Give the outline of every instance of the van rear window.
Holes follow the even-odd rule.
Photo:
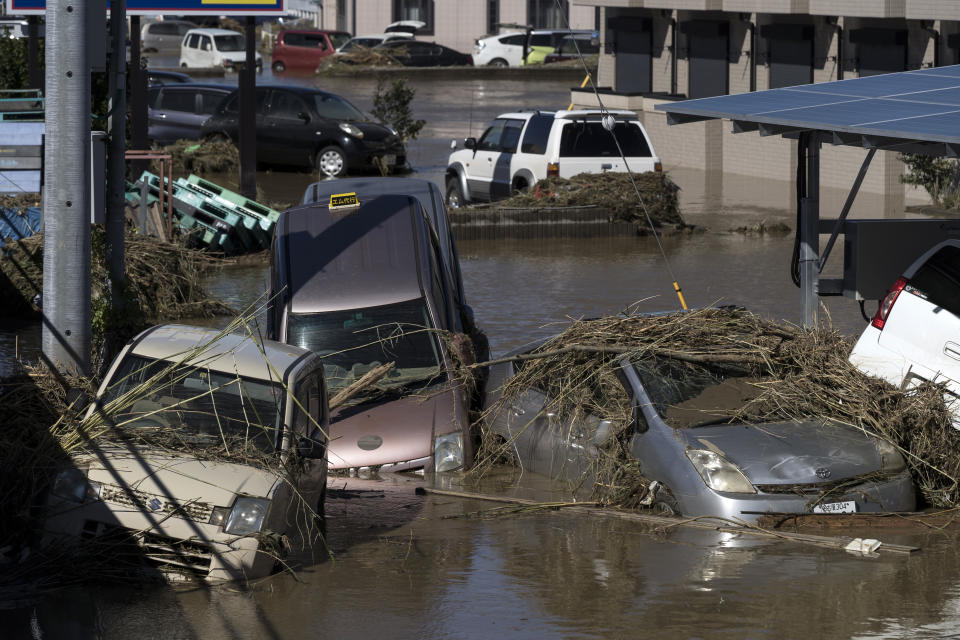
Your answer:
[[[604,129],[600,122],[590,122],[578,121],[567,124],[564,128],[561,137],[559,156],[564,157],[619,157],[620,153],[611,133]],[[615,124],[613,133],[623,152],[628,157],[650,157],[652,153],[641,130],[637,125],[627,122],[619,122]]]
[[[952,246],[944,246],[939,250],[921,266],[910,280],[910,285],[924,294],[930,302],[947,310],[956,315],[960,315],[960,247]]]
[[[554,118],[553,114],[538,114],[531,117],[528,123],[523,138],[521,149],[522,153],[528,153],[541,154],[545,153],[549,134],[553,124]]]

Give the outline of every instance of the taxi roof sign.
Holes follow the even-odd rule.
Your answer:
[[[332,211],[359,208],[360,204],[355,192],[348,192],[350,193],[331,194],[328,208]]]

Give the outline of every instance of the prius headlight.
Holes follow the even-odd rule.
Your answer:
[[[903,471],[906,467],[905,461],[899,450],[892,444],[886,440],[879,438],[875,439],[877,449],[881,459],[881,470],[886,473],[894,473]]]
[[[89,481],[87,475],[87,469],[71,468],[61,471],[57,476],[53,486],[52,493],[61,498],[81,504],[94,501],[100,498],[101,487],[99,483]]]
[[[260,531],[269,507],[269,500],[257,498],[243,497],[238,497],[226,519],[224,531],[229,534],[244,535]]]
[[[434,443],[434,465],[436,473],[455,470],[463,466],[464,459],[462,434],[460,431],[442,435],[436,437]]]
[[[343,122],[339,124],[339,128],[344,132],[353,137],[360,139],[364,137],[363,131],[356,126],[349,123]]]
[[[723,492],[756,494],[756,490],[739,468],[715,452],[707,450],[688,449],[685,454],[698,472],[706,485],[713,490]]]

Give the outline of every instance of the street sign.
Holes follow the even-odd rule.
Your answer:
[[[127,15],[212,15],[217,16],[280,15],[284,13],[286,0],[127,0]],[[46,4],[45,0],[5,0],[8,15],[44,15]]]

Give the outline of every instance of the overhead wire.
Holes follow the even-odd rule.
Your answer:
[[[688,310],[682,291],[662,244],[661,238],[654,225],[638,186],[621,145],[614,131],[615,125],[615,120],[604,104],[592,75],[586,63],[576,38],[571,37],[579,60],[586,74],[586,81],[588,81],[598,103],[602,116],[602,122],[604,129],[608,130],[613,139],[643,212],[664,262],[682,309]],[[568,17],[560,0],[554,0],[559,14],[562,18],[568,32],[573,36]]]

